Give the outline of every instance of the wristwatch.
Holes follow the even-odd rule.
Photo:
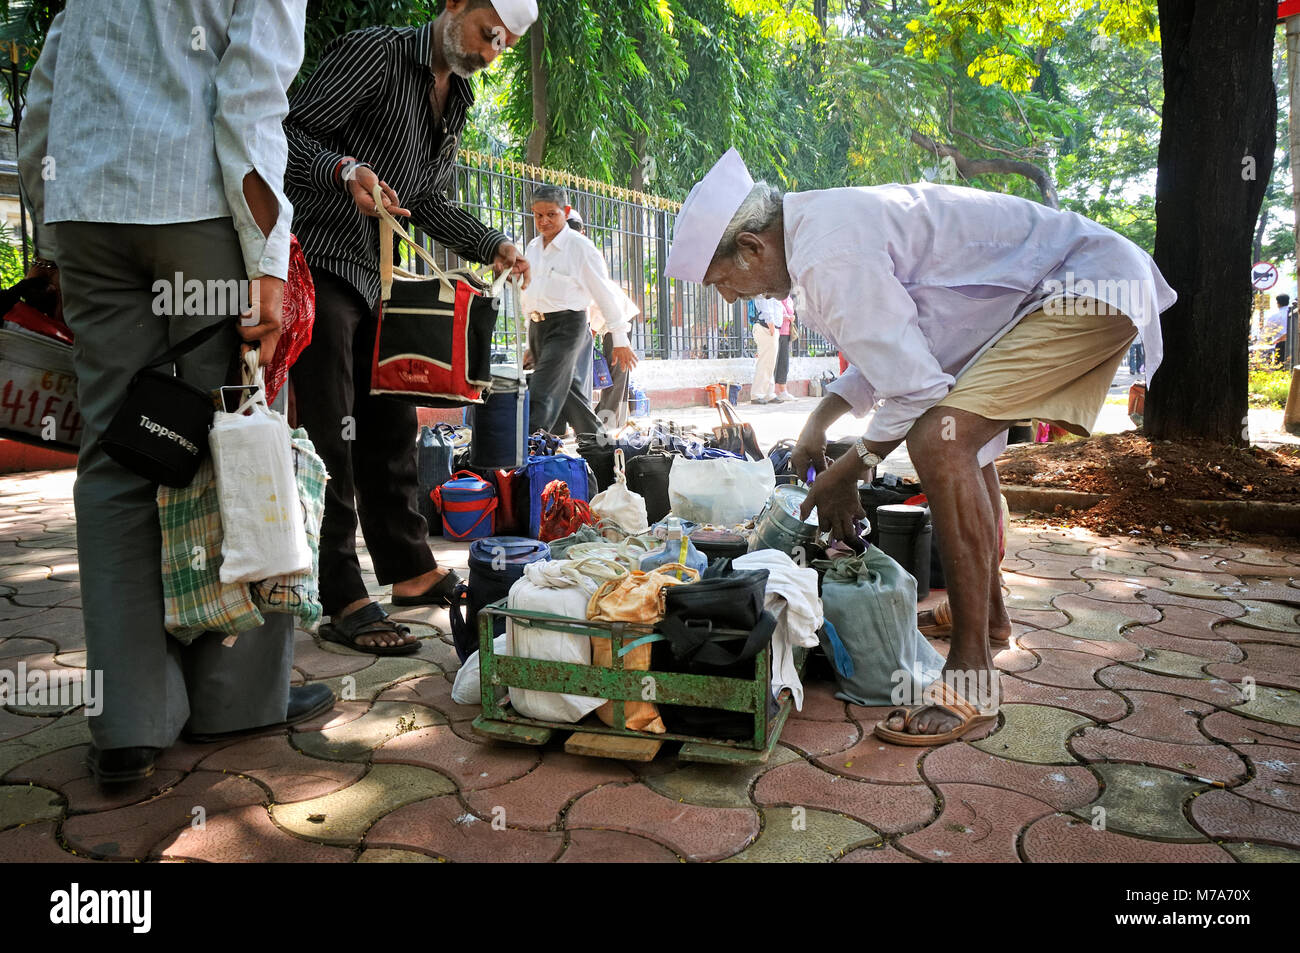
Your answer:
[[[859,438],[854,444],[854,448],[861,460],[864,466],[871,468],[875,468],[881,463],[883,458],[870,450],[864,438]]]

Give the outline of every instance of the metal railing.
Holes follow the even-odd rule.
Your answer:
[[[672,239],[672,227],[679,203],[565,173],[462,150],[456,173],[456,202],[486,224],[514,238],[521,249],[536,235],[529,201],[534,185],[553,184],[567,188],[571,203],[585,221],[585,233],[603,253],[613,279],[640,309],[629,332],[633,348],[644,358],[690,360],[753,356],[754,348],[743,301],[728,306],[719,293],[701,285],[667,278],[662,271]],[[822,337],[802,327],[800,340],[792,345],[792,356],[829,355],[835,352]],[[514,304],[507,295],[507,313],[497,327],[496,347],[514,354]],[[418,231],[416,235],[448,268],[461,265],[459,258]]]

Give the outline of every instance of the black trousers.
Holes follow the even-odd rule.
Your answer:
[[[348,282],[322,269],[311,268],[316,292],[316,315],[311,342],[291,370],[299,424],[305,428],[329,472],[320,544],[320,586],[323,611],[331,616],[350,603],[368,597],[356,552],[355,539],[358,522],[381,585],[416,577],[437,567],[427,541],[428,527],[418,509],[416,451],[417,416],[415,406],[397,399],[370,396],[370,374],[378,314]]]
[[[584,356],[589,362],[591,337],[586,311],[560,311],[549,313],[543,321],[529,323],[528,341],[534,362],[534,369],[529,381],[529,410],[530,428],[534,431],[543,430],[563,436],[562,420],[572,425],[577,433],[599,433],[599,420],[591,410],[590,391],[581,393],[575,379],[576,362]]]
[[[787,334],[781,334],[779,339],[778,354],[774,372],[774,382],[778,385],[785,386],[787,382],[789,367],[791,347],[791,336]]]

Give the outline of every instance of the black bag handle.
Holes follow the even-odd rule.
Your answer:
[[[144,368],[154,368],[167,363],[174,363],[176,359],[188,353],[215,336],[219,332],[228,326],[224,321],[219,321],[194,333],[169,349],[156,359],[144,365]]]
[[[776,618],[772,613],[764,611],[755,627],[749,634],[744,645],[738,653],[730,653],[716,640],[706,642],[695,655],[694,659],[696,663],[717,667],[724,667],[752,660],[771,641],[776,625]]]
[[[713,667],[726,667],[751,660],[770,642],[776,626],[776,618],[772,613],[765,611],[760,615],[758,623],[747,636],[744,645],[737,654],[729,652],[720,645],[721,640],[733,641],[738,639],[715,635],[711,619],[685,619],[669,614],[656,627],[667,637],[675,658]]]

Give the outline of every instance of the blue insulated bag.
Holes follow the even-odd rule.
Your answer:
[[[493,535],[495,524],[494,515],[498,505],[495,486],[468,471],[458,471],[452,478],[432,491],[431,497],[443,519],[443,533],[446,538],[459,541],[479,539]]]
[[[560,480],[568,485],[571,499],[589,501],[594,492],[586,461],[580,457],[557,454],[553,456],[531,456],[521,471],[516,471],[516,483],[520,493],[527,492],[528,535],[536,539],[540,533],[540,523],[544,508],[541,500],[542,492],[551,481]],[[522,522],[523,509],[517,506],[516,511]]]
[[[455,429],[445,423],[434,426],[422,426],[417,439],[417,476],[419,491],[418,498],[420,514],[425,517],[429,534],[442,535],[442,517],[433,502],[432,495],[433,490],[448,481],[454,472],[453,461],[455,449]]]
[[[493,536],[473,541],[470,547],[468,559],[468,582],[456,588],[449,614],[450,626],[456,651],[462,663],[479,647],[478,614],[483,607],[506,597],[512,584],[522,577],[526,564],[550,559],[549,545],[538,540],[509,536]],[[505,619],[494,619],[494,637],[505,632]]]

